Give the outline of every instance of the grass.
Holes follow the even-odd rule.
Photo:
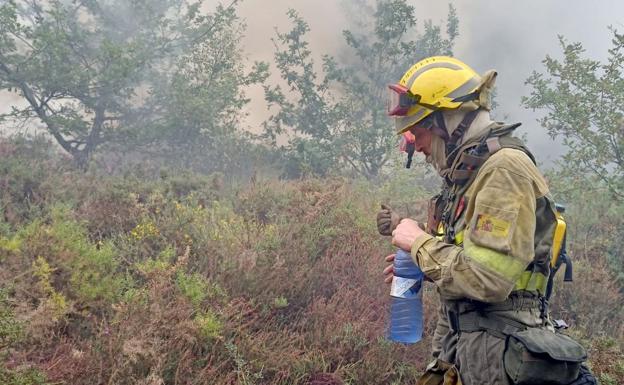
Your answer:
[[[51,383],[90,384],[372,384],[413,383],[429,361],[429,346],[435,320],[437,297],[430,287],[425,291],[425,341],[410,347],[389,343],[384,337],[389,303],[388,289],[382,282],[383,257],[393,248],[375,232],[374,215],[382,200],[413,213],[422,208],[423,190],[405,198],[409,191],[395,180],[380,186],[345,179],[257,182],[232,188],[217,184],[209,177],[188,175],[181,179],[68,173],[51,158],[46,161],[49,173],[32,173],[37,168],[26,152],[21,162],[0,160],[6,183],[31,181],[28,200],[13,190],[1,196],[3,206],[9,208],[0,225],[0,338],[0,383],[25,385]],[[573,289],[559,290],[552,311],[570,317],[574,335],[589,346],[592,367],[604,383],[624,383],[623,336],[622,290],[614,281],[606,263],[598,255],[583,259],[575,266],[577,279]]]

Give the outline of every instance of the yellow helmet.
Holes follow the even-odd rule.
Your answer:
[[[437,56],[424,59],[413,65],[403,76],[398,84],[390,85],[390,97],[388,107],[388,114],[396,117],[396,126],[399,134],[407,131],[410,127],[424,119],[436,110],[457,109],[464,103],[470,101],[476,101],[475,109],[479,106],[486,107],[480,97],[483,80],[474,70],[461,61],[451,57],[441,56]],[[496,76],[494,71],[491,81]]]

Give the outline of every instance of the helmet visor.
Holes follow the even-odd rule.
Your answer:
[[[411,94],[407,88],[399,84],[392,84],[388,86],[388,90],[386,103],[387,107],[387,114],[390,116],[406,116],[411,107],[417,104],[420,98],[416,95]]]

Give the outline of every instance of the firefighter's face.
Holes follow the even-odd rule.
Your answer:
[[[415,137],[415,151],[422,153],[427,156],[431,155],[432,132],[427,128],[415,126],[410,130]]]

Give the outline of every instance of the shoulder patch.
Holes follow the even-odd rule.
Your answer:
[[[490,233],[489,234],[494,237],[505,238],[508,238],[511,227],[511,222],[502,218],[498,218],[492,215],[483,213],[477,215],[476,225],[474,229],[475,234],[482,232]]]

